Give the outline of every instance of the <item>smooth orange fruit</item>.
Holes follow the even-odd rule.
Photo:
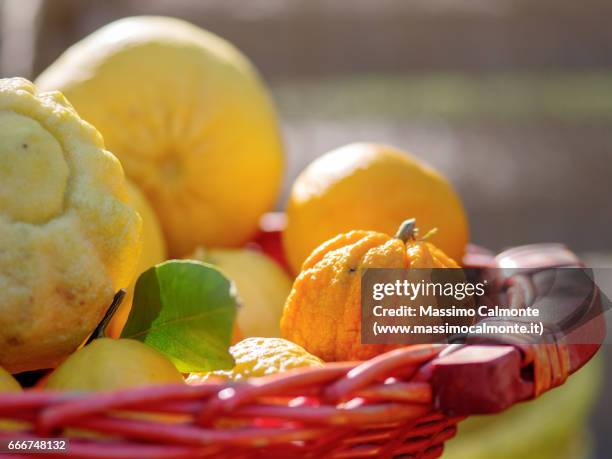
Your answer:
[[[409,154],[390,146],[365,143],[356,143],[331,151],[312,162],[295,181],[289,197],[287,212],[287,226],[283,234],[283,243],[288,261],[294,273],[298,273],[302,263],[315,248],[336,235],[355,229],[369,230],[392,234],[407,216],[415,217],[424,233],[436,227],[439,231],[431,237],[430,241],[454,259],[461,262],[468,240],[468,224],[461,201],[447,180],[436,171]]]

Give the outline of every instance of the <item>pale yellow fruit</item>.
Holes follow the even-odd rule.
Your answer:
[[[22,389],[20,385],[14,377],[0,366],[0,394],[5,393],[9,393],[20,392]],[[5,430],[24,430],[29,427],[27,423],[23,422],[14,421],[10,420],[0,419],[0,431]]]
[[[143,225],[142,236],[143,246],[136,270],[137,273],[132,283],[129,287],[121,305],[114,315],[107,332],[112,337],[118,337],[120,334],[127,320],[132,304],[135,284],[139,275],[153,266],[166,260],[167,258],[167,251],[166,246],[158,219],[154,211],[144,195],[136,186],[128,181],[129,204],[141,215]]]
[[[7,392],[14,392],[21,391],[21,387],[20,385],[11,374],[1,367],[0,368],[0,393]]]
[[[282,268],[278,264],[261,253],[245,249],[210,249],[198,248],[191,258],[215,265],[230,279],[234,282],[239,297],[240,305],[237,321],[239,328],[244,336],[280,337],[280,320],[285,302],[291,290],[292,281]]]
[[[295,181],[290,194],[287,210],[287,226],[283,234],[283,243],[288,261],[294,273],[299,273],[302,264],[314,249],[329,239],[352,230],[369,230],[393,235],[399,225],[408,218],[415,218],[423,235],[433,229],[438,230],[427,239],[460,264],[468,241],[468,224],[461,200],[446,179],[436,171],[409,154],[391,146],[367,143],[354,143],[329,152],[312,162]]]
[[[12,373],[55,366],[77,348],[100,321],[117,290],[126,286],[132,281],[141,247],[141,218],[127,203],[127,192],[124,175],[119,161],[104,148],[102,138],[95,128],[83,121],[60,92],[41,93],[27,80],[16,78],[0,80],[0,365]]]
[[[312,367],[319,367],[323,365],[323,361],[308,352],[300,346],[290,341],[280,338],[251,337],[243,340],[230,348],[230,352],[235,360],[235,367],[229,371],[220,370],[207,373],[192,373],[186,380],[188,384],[196,384],[207,379],[212,376],[236,380],[240,380],[255,377],[261,377],[284,372],[295,368]]]
[[[277,120],[271,101],[256,71],[245,57],[225,40],[184,21],[165,17],[131,17],[109,24],[70,48],[37,79],[43,88],[62,90],[85,119],[97,126],[109,147],[121,160],[128,175],[145,193],[159,216],[171,256],[185,256],[197,246],[240,246],[256,231],[260,216],[275,204],[282,179],[283,155]]]
[[[51,390],[94,391],[113,390],[138,386],[167,384],[183,382],[183,376],[163,354],[149,346],[139,341],[128,339],[121,339],[99,338],[74,353],[53,372],[47,381],[45,387]]]

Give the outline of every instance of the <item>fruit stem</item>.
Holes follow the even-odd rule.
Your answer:
[[[438,232],[438,228],[436,226],[429,231],[422,237],[419,239],[422,241],[424,241],[434,235]]]
[[[112,302],[101,321],[91,334],[85,343],[85,346],[89,344],[96,339],[105,337],[105,331],[112,318],[122,302],[127,292],[123,289],[120,289],[115,295]]]
[[[394,237],[403,241],[403,242],[407,242],[409,240],[415,240],[416,232],[417,232],[416,225],[416,218],[412,218],[404,221],[400,226],[397,232]]]

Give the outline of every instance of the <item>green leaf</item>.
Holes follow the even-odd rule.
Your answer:
[[[181,372],[197,372],[233,368],[234,360],[228,350],[230,345],[237,308],[237,300],[233,284],[214,266],[197,261],[185,260],[171,260],[152,267],[141,275],[136,284],[133,305],[121,337],[139,340],[155,348],[165,354]]]

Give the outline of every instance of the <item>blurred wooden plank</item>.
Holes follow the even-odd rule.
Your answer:
[[[46,26],[49,32],[41,42],[41,55],[36,68],[41,70],[52,61],[63,48],[106,23],[125,15],[160,14],[184,18],[229,39],[253,59],[266,77],[324,76],[340,73],[373,72],[407,72],[457,69],[475,71],[499,70],[580,68],[601,67],[612,64],[612,28],[608,25],[612,12],[612,2],[600,0],[539,0],[454,1],[356,0],[255,0],[247,2],[243,0],[175,0],[171,2],[159,0],[54,0],[48,2]],[[53,15],[63,16],[62,22],[54,23]]]
[[[0,0],[0,76],[20,76],[31,78],[34,72],[34,65],[37,48],[37,28],[42,6],[42,0]]]

